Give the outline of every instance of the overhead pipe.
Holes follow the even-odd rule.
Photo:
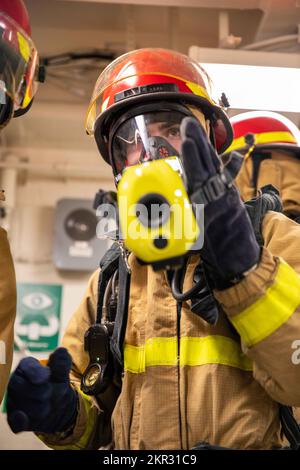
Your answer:
[[[289,34],[291,35],[286,35],[268,39],[247,45],[241,48],[243,50],[255,50],[285,42],[291,42],[295,40],[298,40],[299,38],[298,34]]]

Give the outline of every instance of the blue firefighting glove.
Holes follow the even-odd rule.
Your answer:
[[[69,429],[75,423],[77,412],[77,392],[71,387],[69,379],[69,374],[72,362],[71,357],[65,348],[59,348],[50,356],[47,367],[41,365],[38,360],[32,357],[22,359],[10,379],[7,392],[7,415],[8,423],[13,432],[16,433],[23,431],[32,431],[40,433],[48,433],[63,432]]]
[[[213,288],[224,289],[241,280],[247,272],[256,266],[260,257],[260,248],[255,237],[251,222],[237,190],[232,183],[232,177],[224,168],[219,157],[210,143],[204,130],[196,119],[189,117],[185,117],[181,125],[181,134],[183,138],[182,149],[182,159],[185,172],[186,184],[191,201],[195,204],[204,204],[204,244],[200,253]]]

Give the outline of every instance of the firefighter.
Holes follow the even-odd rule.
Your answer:
[[[141,264],[132,253],[127,260],[130,273],[119,264],[118,306],[108,353],[103,346],[109,327],[99,323],[103,314],[103,280],[115,259],[112,253],[101,262],[101,272],[93,273],[82,302],[70,320],[60,348],[50,356],[48,367],[43,367],[33,358],[23,359],[11,378],[8,390],[8,422],[14,432],[35,431],[48,446],[57,449],[96,449],[109,445],[115,449],[184,449],[218,447],[240,449],[270,449],[282,447],[281,409],[300,404],[300,373],[294,341],[300,336],[299,308],[300,302],[300,258],[297,249],[300,230],[298,225],[280,213],[267,211],[262,220],[263,246],[258,243],[250,219],[235,187],[225,171],[217,154],[225,151],[232,139],[231,126],[222,104],[213,99],[208,76],[199,64],[176,52],[162,49],[141,49],[127,53],[111,63],[99,77],[88,109],[86,130],[95,137],[101,156],[110,164],[117,184],[126,167],[149,160],[149,142],[164,141],[180,154],[185,171],[189,197],[196,204],[205,204],[204,247],[188,256],[184,268],[176,271],[155,270],[149,265]],[[93,342],[89,335],[95,321],[104,342]],[[212,318],[203,314],[204,310],[212,309],[210,302],[217,304],[218,315]],[[100,348],[109,360],[91,364],[91,357],[101,355]],[[99,377],[101,386],[93,397],[87,394]],[[208,288],[203,299],[199,288],[201,278]]]
[[[0,93],[0,130],[8,125],[12,117],[19,117],[29,110],[36,90],[39,69],[37,52],[31,38],[31,32],[28,13],[23,0],[0,0]],[[0,334],[0,403],[3,397],[11,367],[13,350],[13,328],[16,311],[16,285],[14,268],[6,231],[0,227]],[[4,192],[1,191],[1,199],[4,200]]]
[[[267,184],[271,184],[279,190],[284,214],[300,224],[300,193],[299,189],[300,167],[300,132],[296,125],[286,117],[278,113],[266,111],[251,111],[236,115],[230,119],[232,125],[234,137],[231,145],[222,156],[225,163],[232,150],[238,151],[243,158],[235,180],[244,201],[254,198],[260,189]],[[300,423],[300,408],[295,408],[294,415]]]
[[[231,119],[234,135],[233,141],[225,156],[229,154],[231,150],[235,150],[245,156],[243,165],[235,180],[242,197],[246,201],[257,195],[258,189],[267,184],[271,184],[279,190],[285,214],[295,220],[300,216],[300,194],[299,187],[300,165],[300,131],[289,119],[275,112],[255,111],[238,114]]]

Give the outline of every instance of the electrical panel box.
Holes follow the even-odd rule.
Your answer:
[[[109,247],[111,242],[107,239],[98,239],[96,235],[96,230],[98,221],[93,206],[93,201],[88,199],[74,199],[66,198],[58,201],[55,211],[54,223],[53,261],[56,268],[61,270],[78,271],[93,271],[99,267],[99,262]]]

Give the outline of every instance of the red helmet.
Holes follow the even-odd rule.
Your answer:
[[[29,20],[28,12],[22,0],[0,0],[0,127],[4,127],[13,115],[17,116],[25,113],[29,108],[37,88],[38,74],[39,69],[38,62],[38,54],[35,46],[31,38],[31,31]]]
[[[228,118],[224,111],[224,106],[212,98],[212,83],[206,72],[199,64],[183,54],[169,50],[154,48],[148,48],[129,52],[116,59],[102,72],[96,83],[87,113],[86,124],[86,130],[88,134],[94,134],[101,154],[109,164],[108,143],[108,136],[110,127],[114,120],[132,106],[155,102],[159,103],[171,101],[188,105],[193,105],[199,108],[210,121],[213,129],[216,149],[221,153],[229,146],[232,140],[232,129]]]
[[[5,13],[8,17],[12,18],[15,22],[17,24],[23,29],[30,38],[31,34],[31,29],[30,25],[28,12],[24,3],[23,0],[0,0],[0,12]]]
[[[242,153],[252,152],[256,148],[262,150],[270,150],[274,149],[286,151],[300,157],[300,132],[296,125],[287,118],[275,112],[257,111],[251,111],[234,116],[230,121],[233,128],[234,136],[231,146],[227,149],[226,154],[235,149]]]

